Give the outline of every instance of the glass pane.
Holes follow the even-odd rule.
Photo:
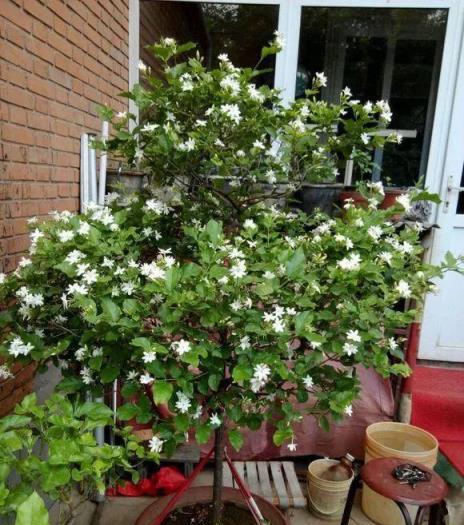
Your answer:
[[[464,214],[464,192],[460,192],[458,199],[457,207],[456,212],[458,214]],[[464,165],[463,167],[462,174],[460,183],[460,187],[464,187]]]
[[[302,97],[316,71],[324,71],[328,77],[328,86],[322,91],[322,98],[333,101],[337,100],[341,90],[347,85],[351,88],[354,98],[364,101],[388,100],[393,112],[393,119],[389,128],[401,130],[404,137],[401,145],[388,145],[383,152],[377,151],[374,157],[379,169],[374,169],[373,179],[381,178],[386,184],[397,186],[410,186],[425,174],[432,128],[437,90],[447,18],[447,10],[441,9],[316,8],[303,6],[296,88],[296,97]]]
[[[227,53],[234,64],[241,67],[254,67],[259,60],[261,48],[271,39],[278,25],[278,6],[272,5],[237,4],[221,3],[143,0],[140,3],[140,58],[147,65],[156,70],[158,66],[145,47],[162,37],[172,37],[181,43],[191,41],[198,43],[201,54],[208,66],[216,66],[218,53]],[[256,84],[267,84],[272,87],[274,82],[274,71],[256,78]],[[262,65],[263,68],[275,68],[275,56],[266,58]]]

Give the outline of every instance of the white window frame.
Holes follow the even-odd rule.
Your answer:
[[[279,5],[278,31],[285,35],[287,44],[284,50],[276,56],[275,87],[281,89],[284,101],[288,102],[294,99],[298,56],[301,15],[302,7],[385,8],[433,9],[435,8],[448,9],[448,16],[438,90],[436,100],[436,107],[441,108],[435,115],[426,175],[426,184],[430,190],[439,193],[443,182],[443,169],[445,152],[451,115],[452,102],[455,89],[464,23],[464,0],[298,0],[200,0],[212,3],[217,3]],[[139,77],[138,65],[139,59],[139,0],[129,0],[129,88],[138,83]],[[128,110],[136,114],[136,108],[130,100]],[[195,2],[199,0],[184,0],[182,1]],[[174,2],[179,0],[166,0]]]

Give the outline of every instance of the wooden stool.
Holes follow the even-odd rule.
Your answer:
[[[421,464],[398,458],[373,459],[363,466],[359,476],[354,480],[350,489],[342,520],[340,525],[348,525],[356,491],[360,484],[360,479],[375,492],[395,502],[403,515],[406,525],[413,525],[411,518],[407,509],[406,504],[418,506],[418,509],[414,525],[420,525],[423,519],[426,508],[430,507],[429,525],[440,525],[442,502],[448,493],[448,487],[442,478],[432,470]],[[431,480],[427,482],[419,482],[414,488],[407,484],[401,484],[392,474],[395,468],[406,463],[411,464],[431,474]]]

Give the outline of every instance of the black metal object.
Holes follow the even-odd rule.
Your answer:
[[[418,482],[430,482],[432,477],[430,473],[425,471],[414,465],[408,464],[410,463],[406,463],[398,466],[393,470],[392,474],[396,479],[400,481],[400,484],[407,484],[413,487],[414,489]]]

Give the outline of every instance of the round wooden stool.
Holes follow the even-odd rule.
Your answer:
[[[341,525],[348,525],[356,491],[360,486],[362,481],[373,490],[379,494],[395,502],[403,515],[406,525],[412,525],[412,520],[407,509],[406,504],[418,506],[418,509],[414,525],[420,525],[423,519],[425,510],[429,507],[429,525],[440,525],[442,514],[442,503],[448,492],[448,487],[442,478],[432,470],[422,464],[395,458],[373,459],[363,466],[360,473],[354,480],[351,486],[341,523]],[[405,464],[405,462],[431,474],[431,481],[418,482],[414,488],[407,484],[403,484],[393,476],[393,472],[397,466]]]

